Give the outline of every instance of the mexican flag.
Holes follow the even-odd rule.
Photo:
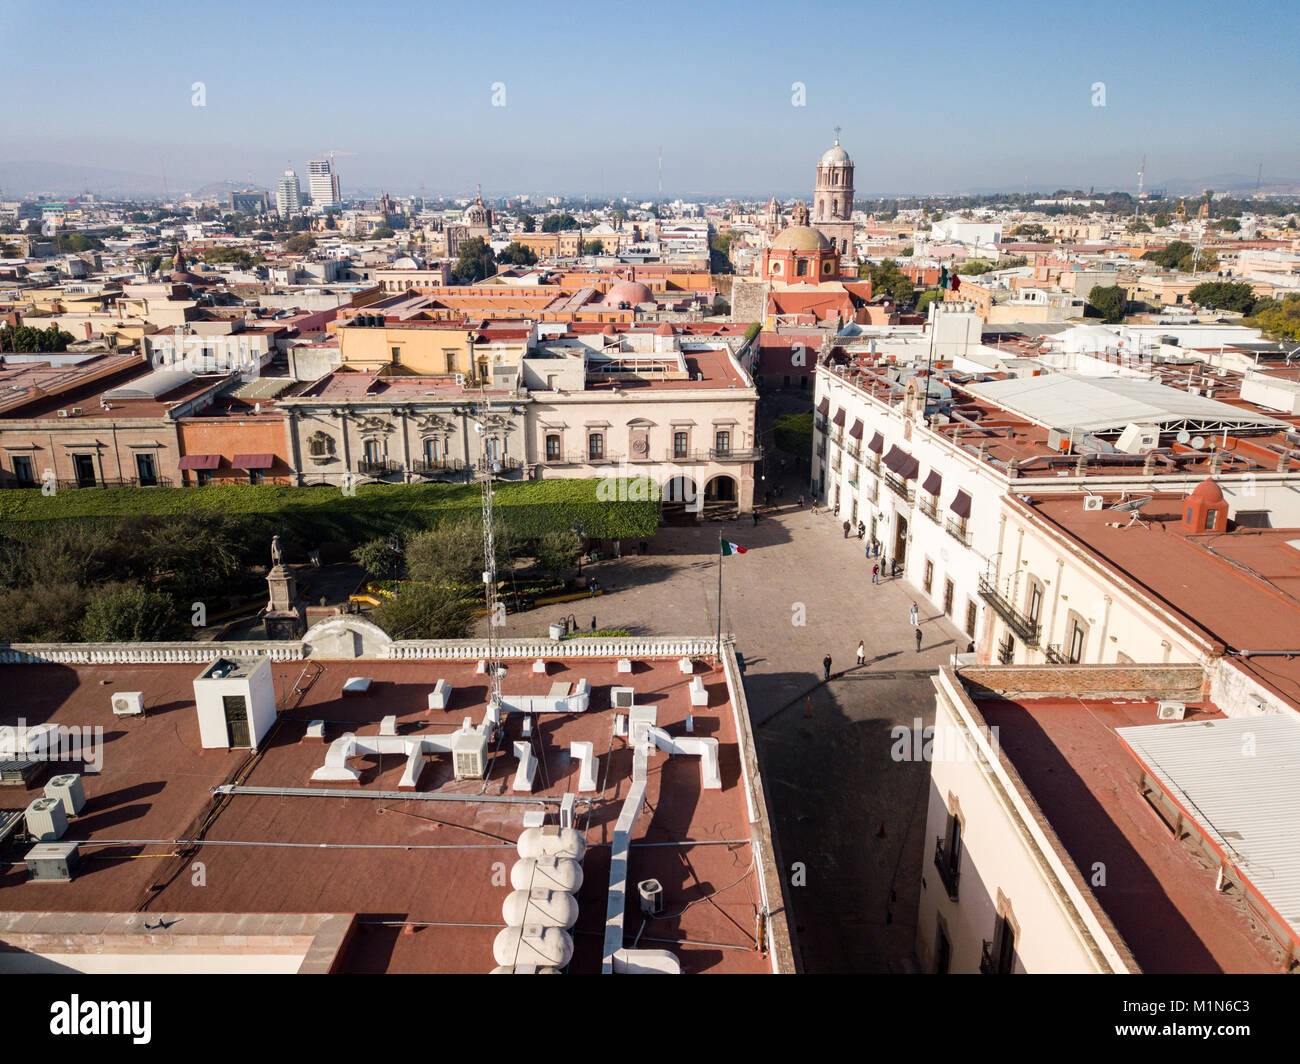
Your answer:
[[[960,285],[960,281],[955,269],[950,272],[947,266],[944,266],[941,271],[939,286],[941,290],[946,290],[957,291]]]
[[[747,553],[747,549],[724,539],[721,542],[721,550],[720,552],[722,556],[728,556]]]

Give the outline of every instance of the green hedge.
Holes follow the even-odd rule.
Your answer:
[[[359,543],[377,536],[426,528],[450,519],[481,514],[481,489],[476,484],[361,485],[352,496],[335,487],[297,487],[266,485],[215,485],[191,488],[136,488],[124,487],[65,489],[50,497],[36,490],[0,490],[0,522],[72,521],[115,526],[121,517],[219,513],[241,518],[250,536],[268,537],[275,533],[308,545],[334,541]],[[651,536],[658,526],[660,505],[656,493],[638,492],[634,482],[554,479],[501,484],[495,490],[497,515],[522,539],[534,539],[554,529],[568,529],[581,522],[586,536],[594,538],[635,538]]]

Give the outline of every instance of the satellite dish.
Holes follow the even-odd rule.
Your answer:
[[[1177,433],[1176,439],[1179,444],[1186,445],[1190,439],[1190,433],[1186,430],[1182,430]]]
[[[1204,448],[1206,444],[1206,441],[1204,437],[1198,435],[1191,440],[1191,446],[1195,449],[1199,450]]]

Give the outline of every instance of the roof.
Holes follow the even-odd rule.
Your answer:
[[[1157,424],[1163,428],[1210,432],[1245,428],[1288,429],[1287,423],[1242,408],[1145,379],[1113,377],[1087,377],[1066,373],[1055,373],[968,384],[965,390],[1015,412],[1044,427],[1079,430],[1093,433],[1116,432],[1133,422]]]
[[[806,226],[791,226],[780,233],[772,242],[771,249],[778,250],[811,251],[830,250],[830,245],[826,238],[816,229]]]
[[[976,703],[981,717],[997,730],[999,755],[1009,761],[1087,885],[1095,882],[1099,862],[1105,871],[1107,886],[1093,886],[1093,893],[1144,973],[1253,973],[1282,971],[1281,955],[1239,896],[1215,891],[1215,872],[1202,852],[1177,838],[1162,824],[1140,790],[1141,770],[1116,733],[1126,728],[1165,730],[1180,726],[1174,722],[1157,723],[1156,699],[1091,699],[1048,697],[1036,699],[982,698]],[[1188,702],[1187,717],[1220,725],[1228,722],[1214,704]]]
[[[1300,779],[1295,770],[1300,761],[1300,718],[1290,714],[1120,728],[1116,734],[1200,831],[1250,885],[1269,908],[1287,924],[1294,941],[1300,941],[1300,849],[1296,845],[1296,826],[1300,821]]]
[[[770,973],[773,959],[753,948],[756,907],[764,896],[753,859],[767,821],[752,819],[747,803],[753,752],[741,734],[727,678],[696,666],[710,704],[694,706],[677,658],[634,655],[634,673],[619,673],[615,658],[551,658],[545,675],[531,671],[531,658],[509,659],[506,694],[546,694],[555,684],[587,679],[593,690],[587,712],[543,716],[532,740],[540,764],[534,789],[526,795],[512,789],[522,720],[509,713],[485,780],[455,781],[449,761],[434,755],[413,791],[397,795],[402,757],[354,760],[361,780],[343,791],[310,783],[332,742],[347,732],[374,737],[384,717],[395,715],[398,735],[429,735],[457,731],[466,715],[478,722],[486,706],[488,684],[470,659],[271,660],[270,674],[279,703],[275,726],[258,751],[202,749],[193,686],[206,664],[0,664],[0,682],[9,693],[3,719],[103,729],[107,744],[99,772],[83,775],[87,807],[70,825],[64,841],[81,841],[83,873],[56,888],[8,875],[5,911],[38,913],[56,905],[66,912],[243,913],[349,913],[363,921],[392,920],[399,926],[361,926],[343,951],[343,971],[485,973],[493,968],[493,946],[510,886],[490,881],[493,861],[513,865],[526,811],[556,810],[562,796],[578,787],[578,762],[569,754],[574,741],[594,744],[601,790],[578,795],[576,822],[587,840],[571,971],[600,972],[615,823],[632,782],[632,749],[613,734],[612,686],[634,687],[637,704],[655,706],[660,729],[681,736],[691,716],[696,734],[718,739],[722,789],[703,789],[698,758],[651,754],[645,809],[636,822],[626,865],[631,897],[625,925],[628,945],[642,929],[641,948],[671,949],[687,972]],[[642,925],[635,884],[654,877],[664,885],[665,916]],[[109,696],[116,691],[142,691],[147,713],[138,717],[115,717]],[[22,807],[41,793],[44,779],[12,790],[4,805]],[[427,695],[439,678],[453,689],[447,710],[430,710]],[[235,781],[271,791],[214,797],[213,788]],[[175,872],[197,860],[207,865],[206,886]],[[373,681],[364,695],[344,694],[346,680],[360,675]],[[326,721],[325,739],[308,737],[309,724]],[[418,922],[415,934],[401,934],[403,921]],[[180,839],[198,839],[191,850],[173,844]],[[783,922],[777,897],[772,920]]]

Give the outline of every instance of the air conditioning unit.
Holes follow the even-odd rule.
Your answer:
[[[465,375],[462,373],[456,373],[455,378],[457,387],[463,387],[465,380]]]
[[[75,417],[83,415],[83,408],[78,407],[70,408],[69,415]]]
[[[143,692],[117,692],[112,695],[112,706],[114,714],[118,716],[139,715],[144,714],[143,697]]]
[[[1084,511],[1099,511],[1103,509],[1104,500],[1102,496],[1098,495],[1086,495],[1084,501]]]
[[[75,877],[79,864],[79,843],[46,842],[37,845],[28,851],[24,859],[31,881],[54,882],[69,882]]]
[[[67,418],[72,416],[68,409],[59,409],[57,412],[57,416],[60,418]]]
[[[1180,721],[1185,718],[1186,706],[1184,702],[1169,700],[1160,700],[1157,705],[1157,716],[1159,720],[1169,720]]]
[[[638,891],[642,913],[648,916],[658,916],[662,914],[663,910],[664,891],[661,883],[655,879],[648,879],[638,883]]]
[[[77,816],[85,805],[84,791],[81,774],[71,773],[54,776],[46,784],[44,790],[45,797],[59,800],[63,806],[65,816]]]
[[[38,842],[56,842],[66,833],[67,822],[62,801],[58,798],[42,797],[31,802],[25,812],[26,831]]]
[[[476,730],[458,732],[452,748],[454,776],[457,779],[481,779],[485,776],[488,742],[487,735]]]
[[[629,710],[633,707],[635,698],[635,692],[633,688],[629,687],[613,687],[611,690],[611,703],[613,708],[617,710]]]

